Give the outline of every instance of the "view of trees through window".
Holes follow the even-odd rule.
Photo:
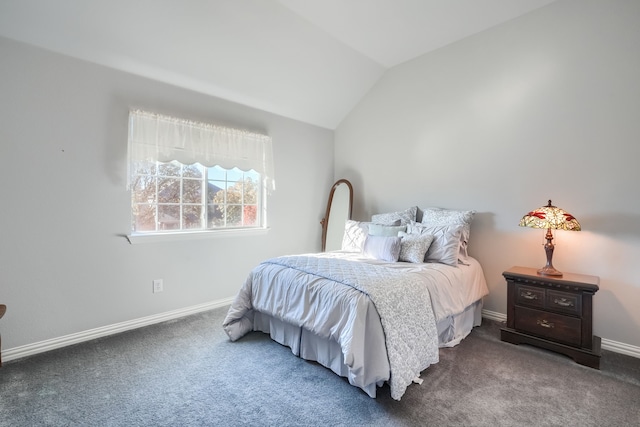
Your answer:
[[[132,232],[177,231],[186,231],[228,228],[256,227],[261,225],[260,210],[261,191],[260,184],[260,174],[253,170],[246,172],[236,168],[225,169],[218,166],[206,167],[199,164],[186,165],[173,161],[168,163],[156,162],[143,162],[135,164],[134,178],[132,182]]]

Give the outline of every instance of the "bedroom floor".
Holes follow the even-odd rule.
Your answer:
[[[411,385],[400,402],[390,399],[388,385],[381,388],[375,400],[327,369],[293,356],[288,348],[275,343],[262,333],[252,333],[237,342],[229,342],[221,327],[227,308],[214,310],[7,363],[0,370],[0,427],[58,425],[81,426],[173,426],[249,425],[308,426],[371,425],[400,426],[437,425],[514,426],[518,425],[617,426],[640,425],[640,359],[604,351],[600,370],[583,367],[563,356],[533,347],[513,345],[499,341],[500,324],[487,320],[458,346],[440,351],[440,362],[422,373],[423,385]]]

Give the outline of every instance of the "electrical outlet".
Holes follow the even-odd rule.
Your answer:
[[[153,282],[153,293],[163,292],[163,280],[161,279],[154,279]]]

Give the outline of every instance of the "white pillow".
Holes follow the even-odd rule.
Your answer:
[[[376,214],[372,216],[372,222],[380,224],[391,224],[397,220],[401,220],[400,225],[405,225],[411,222],[416,220],[417,206],[414,206],[403,211],[387,213]]]
[[[391,262],[397,262],[401,247],[401,239],[397,236],[383,236],[367,235],[364,246],[363,255],[369,258]]]
[[[399,235],[401,238],[401,247],[399,257],[399,261],[403,261],[413,263],[423,263],[425,260],[425,256],[435,236],[428,234],[408,234],[405,232],[400,232]]]
[[[345,229],[341,249],[348,252],[362,252],[366,238],[368,234],[368,228],[370,223],[350,220],[345,220]]]
[[[462,229],[460,252],[461,258],[466,259],[468,256],[467,248],[470,237],[470,225],[476,212],[472,210],[466,211],[462,211],[434,208],[426,208],[421,209],[423,213],[421,223],[429,226],[440,225],[463,225],[463,231]]]
[[[435,236],[425,256],[425,262],[438,262],[454,266],[458,266],[458,261],[460,249],[463,225],[440,225],[428,226],[424,224],[413,222],[407,226],[407,233],[412,234],[424,235],[426,234]]]

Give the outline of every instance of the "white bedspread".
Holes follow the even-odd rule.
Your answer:
[[[288,323],[303,327],[321,337],[335,340],[342,348],[345,363],[356,376],[366,377],[367,366],[366,337],[370,331],[364,321],[369,310],[378,310],[384,330],[390,370],[389,382],[393,399],[400,399],[409,384],[429,365],[438,361],[438,344],[435,323],[442,318],[462,312],[469,304],[486,295],[486,286],[481,269],[477,283],[464,287],[465,292],[460,292],[461,280],[469,280],[467,266],[454,267],[437,264],[388,263],[362,258],[357,254],[337,252],[276,258],[262,263],[252,271],[232,304],[223,326],[230,338],[235,341],[253,329],[253,310],[268,314]],[[349,378],[352,384],[364,387],[357,378]]]
[[[418,274],[428,288],[435,317],[437,322],[448,316],[460,314],[470,305],[488,295],[488,289],[484,275],[479,263],[475,258],[467,257],[466,264],[460,264],[456,267],[438,263],[413,263],[401,262],[391,263],[362,257],[361,254],[351,252],[334,251],[324,253],[314,254],[314,256],[329,258],[348,259],[367,264],[382,265],[390,269]]]

